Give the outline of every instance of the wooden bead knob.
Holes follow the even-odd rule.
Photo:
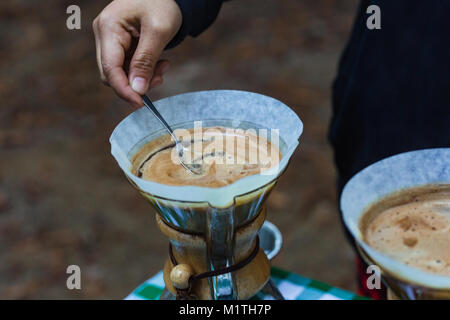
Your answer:
[[[177,266],[173,267],[173,268],[170,273],[170,280],[172,284],[175,288],[184,290],[189,288],[189,280],[190,278],[194,273],[193,269],[188,265],[186,264],[178,264]]]

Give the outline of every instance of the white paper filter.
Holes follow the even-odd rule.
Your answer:
[[[131,171],[131,161],[137,146],[141,146],[151,134],[162,129],[162,126],[149,110],[142,108],[134,112],[121,121],[110,136],[111,152],[126,175],[142,190],[156,196],[180,201],[201,202],[208,202],[211,206],[220,208],[231,206],[235,197],[256,189],[274,180],[284,169],[298,144],[298,140],[303,130],[303,124],[297,115],[288,107],[279,101],[263,95],[249,92],[226,90],[219,90],[215,91],[204,91],[182,94],[162,99],[153,103],[170,125],[176,125],[182,123],[191,123],[191,128],[196,120],[231,120],[238,125],[240,121],[250,122],[260,127],[279,130],[279,134],[285,145],[281,150],[282,156],[279,166],[270,169],[262,174],[250,175],[231,184],[220,188],[210,188],[194,186],[170,186],[144,180],[133,175]]]
[[[450,148],[439,148],[415,151],[404,153],[384,159],[364,169],[354,176],[346,185],[343,190],[340,203],[344,221],[346,225],[359,244],[370,257],[374,261],[386,270],[397,277],[422,286],[440,289],[450,289],[450,276],[440,276],[417,269],[395,260],[375,250],[362,241],[362,234],[359,228],[359,221],[368,206],[394,192],[404,189],[429,184],[450,183]]]

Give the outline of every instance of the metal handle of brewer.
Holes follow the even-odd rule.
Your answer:
[[[207,256],[209,267],[211,271],[225,268],[234,265],[234,207],[225,209],[210,208],[207,213],[206,243],[207,249]],[[210,286],[212,300],[238,300],[238,295],[236,283],[232,273],[228,273],[216,276],[208,279]]]

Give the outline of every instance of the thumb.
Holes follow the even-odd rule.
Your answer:
[[[145,94],[149,87],[149,84],[154,72],[157,61],[164,48],[164,44],[152,34],[143,32],[140,36],[138,45],[130,62],[129,71],[129,79],[132,89],[140,94]]]

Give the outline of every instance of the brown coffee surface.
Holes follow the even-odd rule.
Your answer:
[[[189,185],[207,187],[221,187],[232,183],[247,176],[256,174],[278,165],[281,155],[279,149],[263,137],[257,135],[258,130],[248,130],[220,127],[209,127],[195,133],[194,129],[188,130],[176,130],[175,133],[185,146],[183,159],[188,163],[198,164],[201,174],[197,175],[188,171],[180,164],[174,144],[169,135],[162,136],[149,142],[138,151],[133,160],[133,173],[141,178],[163,184],[178,186]]]
[[[374,249],[406,264],[439,275],[450,276],[450,185],[436,185],[411,189],[402,191],[381,201],[370,208],[364,215],[360,225],[365,241]]]

